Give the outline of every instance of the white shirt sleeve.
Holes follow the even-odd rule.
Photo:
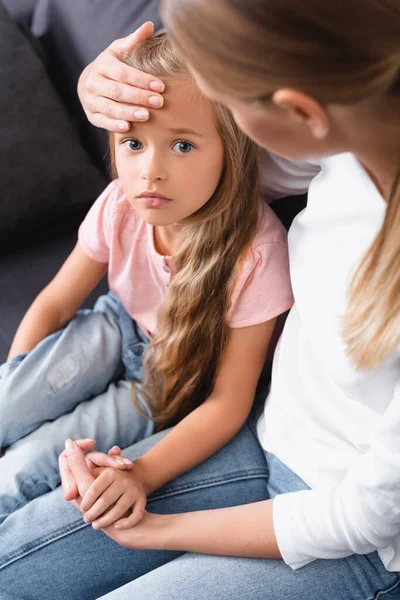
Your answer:
[[[307,192],[310,182],[320,171],[320,166],[306,162],[292,161],[281,157],[260,149],[260,178],[262,191],[268,200],[272,200],[292,195],[299,195]]]
[[[285,494],[275,497],[273,515],[276,536],[281,553],[286,563],[295,570],[318,558],[331,559],[344,557],[354,554],[366,554],[377,550],[386,568],[390,571],[400,571],[399,549],[400,543],[400,380],[398,380],[392,401],[384,413],[379,431],[374,435],[370,448],[349,469],[345,478],[339,485]]]

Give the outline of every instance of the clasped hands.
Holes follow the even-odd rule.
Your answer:
[[[152,534],[154,527],[159,531],[156,521],[163,516],[145,512],[147,494],[145,483],[135,467],[135,463],[121,456],[120,447],[114,446],[107,454],[93,450],[96,441],[87,439],[78,441],[67,440],[64,451],[59,455],[59,466],[64,497],[83,513],[83,518],[86,523],[92,523],[93,529],[100,529],[119,544],[136,549],[156,548],[157,544]],[[85,456],[84,451],[88,451]]]

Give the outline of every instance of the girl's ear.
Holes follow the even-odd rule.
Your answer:
[[[286,111],[288,118],[298,123],[301,122],[309,127],[310,132],[315,139],[321,140],[326,138],[329,132],[329,118],[325,107],[312,97],[302,92],[292,89],[280,89],[273,93],[272,102],[278,108]]]

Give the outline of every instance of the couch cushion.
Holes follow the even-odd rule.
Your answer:
[[[32,17],[36,4],[39,0],[2,0],[3,4],[5,5],[9,12],[13,20],[20,21],[30,21]]]
[[[3,292],[0,296],[0,314],[1,318],[0,335],[0,365],[5,361],[15,333],[20,322],[33,300],[55,275],[77,242],[77,232],[37,244],[32,247],[17,250],[11,253],[3,254],[0,258],[0,287]],[[84,303],[83,307],[92,307],[97,297],[108,291],[107,278],[105,277]]]
[[[161,28],[161,21],[158,12],[158,0],[75,0],[37,0],[31,26],[32,34],[39,40],[46,57],[48,70],[56,86],[71,112],[78,120],[81,133],[88,149],[97,162],[106,172],[109,162],[107,151],[107,136],[105,132],[94,127],[88,122],[78,101],[76,91],[77,83],[82,70],[116,39],[127,36],[143,23],[149,20],[153,21],[156,29]],[[11,3],[16,0],[6,0]]]
[[[69,220],[70,215],[84,214],[106,184],[104,177],[94,165],[80,144],[79,138],[63,105],[48,79],[43,64],[15,23],[11,21],[5,8],[0,4],[0,189],[0,247],[8,247],[26,243],[27,237],[41,238],[43,232],[49,233],[54,225],[58,231],[63,223]]]

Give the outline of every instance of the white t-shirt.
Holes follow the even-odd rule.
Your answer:
[[[384,218],[386,204],[373,183],[352,154],[342,154],[322,161],[321,171],[310,184],[307,208],[295,218],[289,233],[290,267],[295,304],[290,313],[274,357],[271,389],[258,425],[259,438],[264,448],[273,453],[313,489],[277,496],[274,501],[274,525],[280,550],[286,563],[296,569],[318,558],[341,558],[355,553],[364,554],[377,550],[388,571],[400,571],[400,352],[393,356],[374,372],[357,371],[346,356],[340,333],[341,316],[345,314],[347,289],[355,268],[377,233]]]

